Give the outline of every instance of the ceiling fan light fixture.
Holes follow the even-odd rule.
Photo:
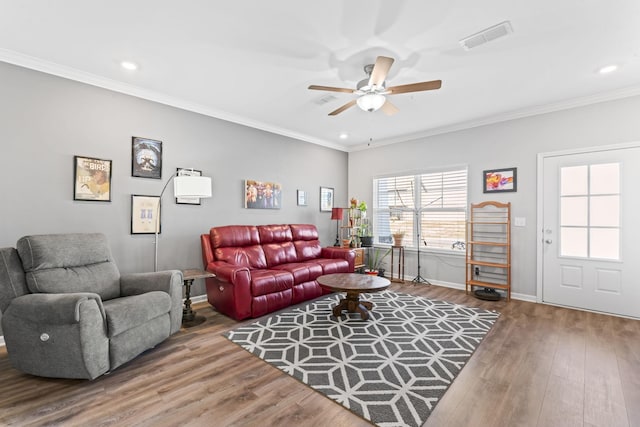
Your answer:
[[[379,109],[383,106],[386,101],[385,95],[374,93],[369,93],[371,94],[366,94],[362,96],[357,99],[357,104],[363,111],[373,112]]]

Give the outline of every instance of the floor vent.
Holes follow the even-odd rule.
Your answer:
[[[507,35],[513,32],[513,28],[508,20],[478,32],[459,41],[460,45],[466,50],[469,50],[478,46]]]

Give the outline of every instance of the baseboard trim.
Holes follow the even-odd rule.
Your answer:
[[[440,281],[435,282],[430,279],[427,279],[432,285],[437,286],[445,287],[460,290],[467,290],[464,284],[450,282]],[[536,295],[531,295],[511,292],[511,297],[512,299],[524,301],[528,302],[537,303]],[[410,281],[412,279],[406,280],[406,281]]]

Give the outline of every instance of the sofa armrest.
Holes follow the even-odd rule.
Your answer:
[[[241,320],[251,316],[252,303],[253,299],[251,291],[251,272],[248,268],[234,265],[221,261],[216,261],[208,263],[207,270],[215,274],[215,278],[206,278],[207,294],[209,303],[215,307],[218,311],[231,317],[237,320]]]
[[[81,320],[81,306],[95,300],[96,308],[102,318],[106,322],[106,317],[103,305],[99,295],[92,293],[74,293],[52,294],[39,293],[41,294],[29,294],[18,297],[13,300],[4,314],[6,316],[13,316],[22,320],[44,325],[61,325],[79,323]]]
[[[172,302],[170,314],[171,328],[171,334],[177,332],[180,328],[182,320],[182,294],[183,276],[181,270],[167,270],[167,271],[143,273],[134,273],[122,275],[120,279],[121,295],[126,296],[136,295],[154,291],[163,291],[169,294]]]

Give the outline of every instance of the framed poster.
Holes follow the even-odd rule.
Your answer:
[[[201,205],[201,199],[198,197],[176,197],[176,204]],[[202,171],[188,168],[177,168],[176,176],[202,176]]]
[[[94,158],[79,156],[74,156],[74,200],[111,202],[111,187],[112,161]]]
[[[281,209],[282,185],[274,182],[268,182],[252,180],[245,180],[244,191],[245,192],[244,197],[245,202],[244,207],[250,209]]]
[[[487,170],[483,171],[483,193],[512,192],[517,192],[517,168],[506,168],[504,169]]]
[[[307,192],[303,190],[297,190],[297,205],[300,206],[307,206]]]
[[[333,188],[325,187],[320,187],[320,211],[325,212],[331,212],[332,208],[333,208],[334,190]]]
[[[161,179],[162,163],[162,142],[160,141],[137,137],[132,137],[132,176],[157,179]]]
[[[155,234],[156,230],[159,234],[161,232],[160,209],[160,197],[158,196],[132,195],[131,204],[131,234]]]

